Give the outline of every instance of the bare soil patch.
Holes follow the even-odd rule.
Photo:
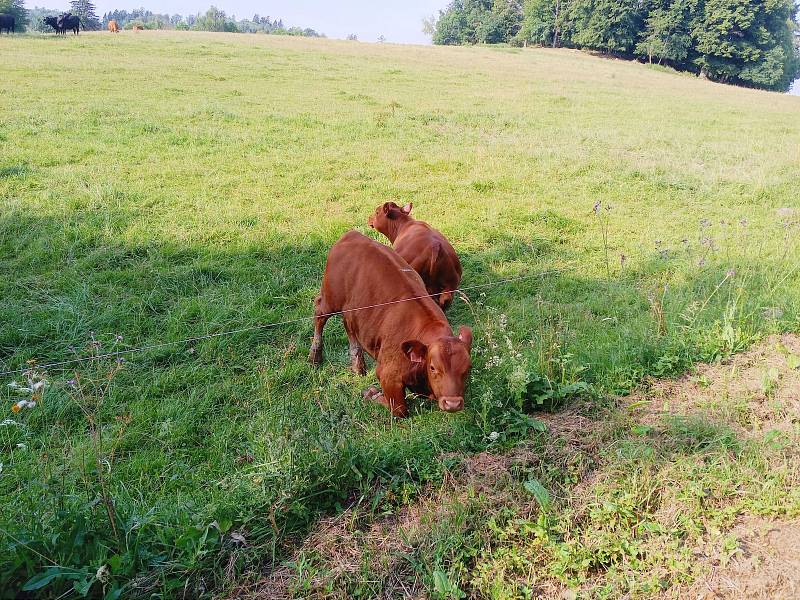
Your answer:
[[[732,531],[739,541],[739,550],[727,563],[714,565],[707,576],[696,582],[690,587],[677,591],[680,598],[703,600],[729,600],[745,598],[752,600],[794,600],[800,597],[800,520],[786,521],[772,520],[755,517],[743,517]]]
[[[772,336],[751,349],[718,363],[697,365],[693,372],[677,379],[647,380],[643,390],[626,398],[623,403],[632,408],[642,421],[655,424],[665,416],[699,416],[723,421],[743,435],[758,435],[767,430],[791,431],[800,421],[800,372],[796,361],[800,360],[800,336],[787,334],[780,336]]]

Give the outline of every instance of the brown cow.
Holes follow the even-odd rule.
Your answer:
[[[116,21],[111,19],[108,23],[108,31],[114,33],[119,33],[120,29]]]
[[[472,341],[472,330],[463,325],[455,337],[441,308],[427,294],[423,281],[404,259],[389,248],[355,231],[349,231],[333,246],[328,255],[320,294],[315,300],[315,328],[309,359],[314,365],[320,365],[323,355],[323,329],[331,313],[341,313],[349,341],[352,368],[357,374],[365,375],[364,350],[377,361],[377,373],[383,392],[371,388],[365,396],[387,406],[394,416],[402,417],[408,414],[405,396],[405,388],[436,400],[442,410],[453,412],[463,409],[465,386],[471,366],[470,353]],[[396,302],[406,298],[417,298],[406,302]],[[353,310],[364,306],[375,306],[360,310]]]
[[[387,237],[393,245],[395,251],[409,263],[422,278],[429,294],[438,294],[438,303],[444,310],[448,308],[453,298],[453,291],[457,289],[461,281],[462,269],[458,256],[448,240],[438,231],[423,221],[415,220],[410,214],[413,204],[407,204],[402,208],[392,201],[377,207],[373,215],[368,220],[368,225]]]

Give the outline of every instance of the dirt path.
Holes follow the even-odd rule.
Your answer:
[[[748,516],[740,519],[732,533],[740,543],[738,553],[725,565],[711,566],[710,573],[687,588],[680,590],[680,597],[700,600],[737,599],[760,600],[795,600],[800,598],[800,520],[786,521]]]

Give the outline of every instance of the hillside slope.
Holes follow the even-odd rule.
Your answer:
[[[797,263],[800,216],[800,98],[721,86],[647,67],[568,51],[417,47],[260,36],[168,32],[98,33],[69,36],[0,37],[0,372],[28,368],[31,382],[47,381],[21,409],[27,375],[3,374],[0,394],[7,411],[0,429],[0,495],[12,509],[0,515],[0,590],[42,585],[37,594],[56,598],[75,583],[96,593],[214,596],[287,565],[320,518],[366,509],[370,517],[401,512],[448,478],[456,463],[487,452],[491,457],[530,444],[545,451],[555,442],[532,415],[580,403],[590,420],[649,376],[677,375],[699,360],[725,360],[767,336],[800,328],[800,276]],[[449,416],[415,400],[410,420],[398,422],[360,396],[376,378],[349,375],[346,338],[338,322],[327,329],[327,361],[318,372],[306,364],[311,308],[329,246],[350,227],[367,232],[366,217],[386,200],[414,201],[416,215],[445,232],[462,258],[465,286],[499,282],[461,297],[448,314],[452,324],[471,324],[475,331],[474,368],[465,412]],[[496,571],[475,575],[479,555],[454,549],[484,547],[442,535],[412,570],[430,596],[487,594]],[[613,596],[655,585],[633,577],[601,578],[632,555],[614,546],[614,529],[602,547],[580,547],[579,557],[551,573],[561,586]],[[554,510],[585,468],[544,452],[536,481],[549,490]],[[777,493],[769,514],[789,520],[796,509],[787,478],[777,480],[772,463],[754,463],[746,477],[763,476]],[[724,433],[722,443],[691,442],[724,467],[738,466],[750,447]],[[47,369],[45,363],[152,346],[144,351]],[[638,524],[648,506],[637,501],[624,504],[624,523]],[[664,575],[664,586],[687,584],[698,573],[679,569]],[[370,598],[388,586],[337,589]],[[677,445],[696,434],[669,427]],[[618,492],[634,494],[639,482],[624,480]],[[626,452],[613,435],[602,447]],[[700,493],[695,481],[685,481],[685,494]],[[542,275],[500,284],[523,274]]]

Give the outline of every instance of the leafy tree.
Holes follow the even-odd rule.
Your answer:
[[[477,42],[481,43],[494,44],[504,42],[502,27],[502,21],[500,15],[490,11],[488,11],[477,20],[474,29],[474,36]]]
[[[91,0],[71,0],[70,5],[70,12],[74,15],[80,17],[81,27],[85,30],[98,30],[102,27],[100,21],[96,13],[96,9]]]
[[[440,12],[432,38],[433,44],[448,45],[457,45],[467,43],[468,28],[465,11],[463,9],[463,2],[460,0],[454,0],[445,10]]]
[[[569,31],[570,23],[569,19],[571,0],[526,0],[523,9],[523,19],[519,35],[522,40],[536,44],[557,47],[565,44],[569,45]]]
[[[62,11],[51,9],[36,7],[27,11],[28,13],[29,25],[32,30],[42,33],[53,33],[53,27],[44,24],[43,19],[47,17],[57,17]]]
[[[235,21],[228,18],[225,12],[212,5],[203,15],[198,15],[192,29],[203,31],[224,32],[237,32],[238,28]]]
[[[643,8],[638,0],[576,0],[572,3],[571,16],[575,29],[571,40],[580,47],[613,53],[628,54],[634,50],[639,32],[642,28]]]
[[[679,64],[686,59],[692,44],[692,39],[690,34],[692,9],[697,4],[695,0],[676,0],[672,2],[652,9],[645,21],[645,28],[641,38],[635,49],[636,54],[646,58],[652,64],[654,56],[660,65],[665,59],[674,64]]]
[[[437,18],[434,14],[430,16],[422,19],[422,31],[425,35],[433,37],[436,31]]]
[[[453,44],[496,43],[507,42],[516,35],[520,28],[522,19],[522,8],[519,0],[453,0],[440,14],[437,21],[423,21],[423,31],[430,31],[433,27],[432,38],[435,44]]]
[[[503,42],[508,42],[518,34],[520,30],[522,22],[522,5],[520,0],[495,0],[492,9],[492,13],[496,15],[499,21],[498,26],[501,38]]]
[[[705,0],[704,8],[695,19],[692,32],[695,42],[697,55],[693,62],[702,73],[715,80],[726,82],[730,81],[769,89],[786,90],[798,73],[800,58],[793,44],[791,23],[795,21],[797,9],[792,0],[768,0],[760,3],[747,0]]]
[[[24,6],[24,0],[0,0],[0,13],[9,14],[15,17],[15,32],[24,32],[28,24],[28,12]]]

